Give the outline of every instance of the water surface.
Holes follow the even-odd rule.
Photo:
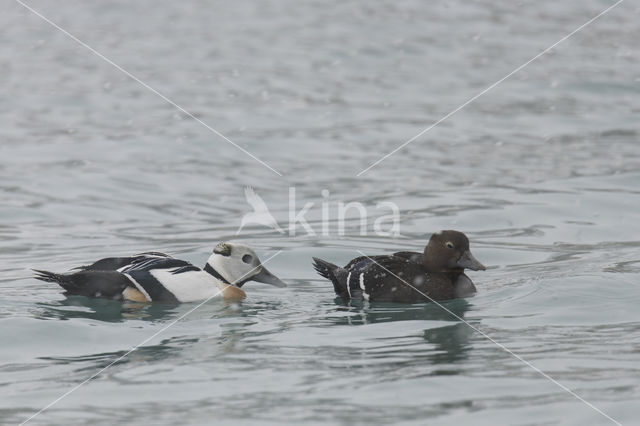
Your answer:
[[[277,175],[14,2],[5,2],[0,13],[0,284],[0,423],[16,425],[193,308],[192,304],[140,306],[65,296],[55,286],[30,279],[29,267],[63,271],[103,256],[162,250],[201,265],[219,240],[243,241],[256,248],[263,259],[281,250],[268,267],[291,285],[285,290],[247,283],[247,300],[240,304],[207,303],[34,419],[30,424],[100,425],[125,424],[343,424],[604,425],[613,423],[488,340],[457,317],[490,336],[623,424],[635,424],[638,418],[640,331],[640,85],[637,5],[627,1],[359,178],[356,174],[613,3],[598,0],[495,3],[487,1],[279,2],[88,2],[35,0],[31,6],[283,174]],[[341,304],[310,266],[311,255],[342,263],[357,255],[421,249],[433,231],[454,228],[468,233],[474,253],[490,270],[471,274],[480,292],[474,297],[444,304],[456,317],[436,305]],[[401,209],[401,237],[360,235],[357,221],[348,222],[345,236],[339,236],[334,206],[327,235],[322,235],[321,202],[360,201],[374,213],[377,202],[394,201]],[[288,218],[289,188],[294,186],[299,210],[305,202],[315,202],[307,218],[317,235],[284,236],[263,226],[249,227],[236,236],[241,216],[250,211],[242,190],[251,184],[284,226]]]

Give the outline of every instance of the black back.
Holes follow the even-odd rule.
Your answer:
[[[147,252],[128,257],[113,257],[100,259],[92,264],[78,267],[74,269],[86,270],[85,271],[91,270],[96,271],[96,270],[103,271],[115,271],[126,266],[145,261],[151,258],[172,258],[169,255],[158,252]]]

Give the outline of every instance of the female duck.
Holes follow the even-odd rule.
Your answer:
[[[330,280],[334,286],[335,293],[344,300],[363,300],[409,303],[419,303],[467,296],[477,292],[474,284],[464,273],[464,269],[479,270],[487,269],[470,252],[468,238],[461,231],[445,230],[432,235],[423,253],[413,252],[397,252],[392,255],[364,256],[353,259],[343,268],[317,258],[313,258],[316,271],[322,276]]]
[[[286,287],[285,283],[267,270],[261,263],[255,252],[248,247],[240,244],[220,243],[214,249],[204,268],[199,268],[186,261],[177,259],[163,253],[153,252],[144,253],[129,257],[103,258],[90,265],[77,268],[78,272],[61,274],[40,270],[33,270],[38,274],[35,278],[45,281],[57,283],[65,289],[65,294],[143,302],[191,302],[203,300],[219,295],[226,300],[242,300],[247,296],[240,287],[250,280],[266,283],[279,287]]]

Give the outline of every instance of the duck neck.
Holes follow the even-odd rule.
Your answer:
[[[424,268],[427,272],[436,273],[445,273],[449,271],[442,267],[442,262],[429,253],[428,248],[425,248],[422,259],[422,263]]]
[[[207,263],[204,268],[203,270],[211,275],[217,279],[225,283],[226,284],[232,284],[226,279],[225,279],[223,275],[218,272],[208,263]]]

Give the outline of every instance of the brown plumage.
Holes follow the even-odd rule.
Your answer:
[[[344,267],[340,267],[318,258],[314,258],[314,267],[319,274],[333,282],[335,293],[345,300],[359,300],[382,301],[408,303],[415,303],[449,299],[471,295],[476,291],[474,284],[464,273],[464,269],[481,270],[487,269],[470,253],[468,238],[461,231],[445,230],[432,235],[423,252],[398,252],[391,255],[361,256],[352,260]]]

